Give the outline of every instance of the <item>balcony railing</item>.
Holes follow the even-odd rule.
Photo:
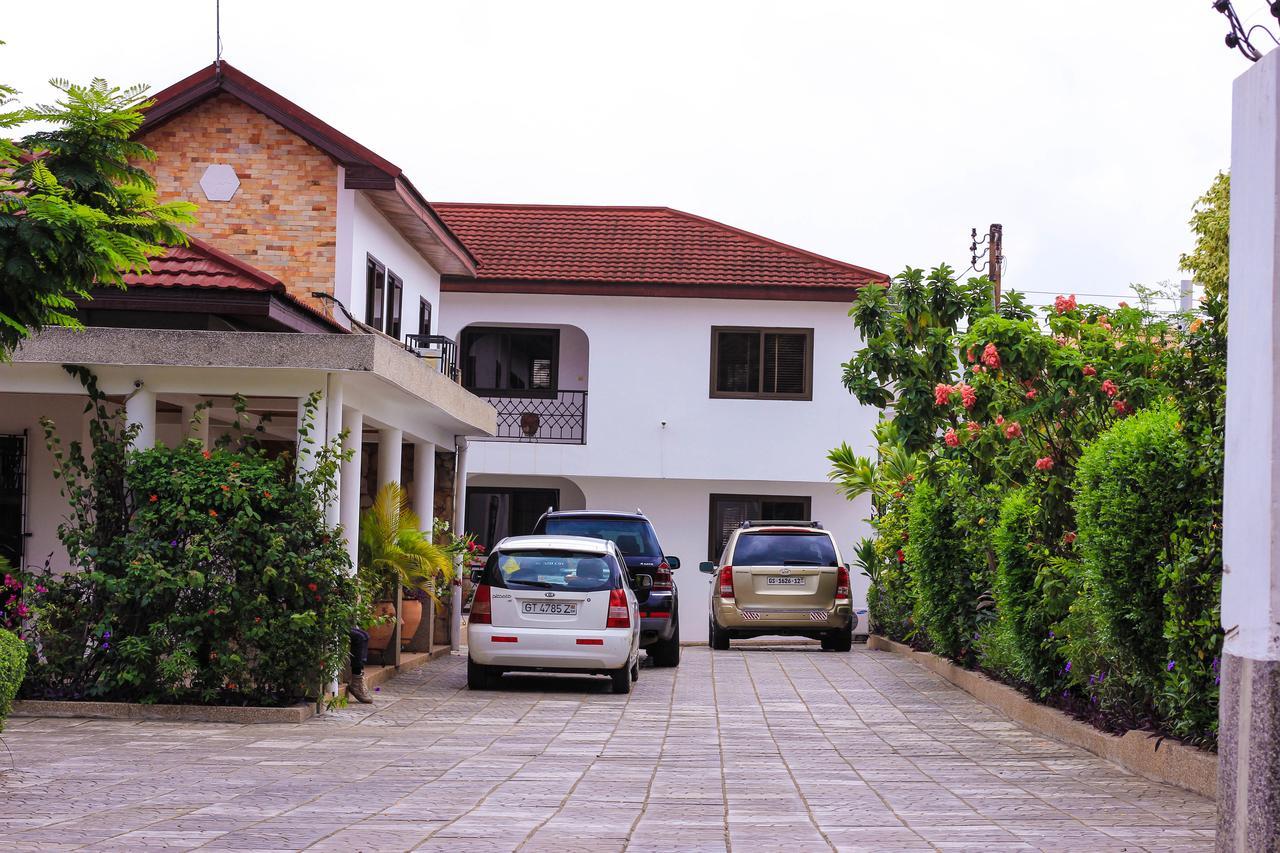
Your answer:
[[[439,372],[455,382],[460,381],[458,366],[458,350],[456,342],[447,336],[411,334],[405,336],[405,349],[433,364]]]
[[[539,443],[584,444],[587,401],[587,392],[583,390],[560,390],[552,397],[485,396],[486,400],[495,407],[497,414],[497,433],[492,440]]]

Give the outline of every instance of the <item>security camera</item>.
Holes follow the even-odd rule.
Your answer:
[[[665,428],[667,425],[667,421],[664,419],[660,421],[661,428]]]
[[[139,389],[143,387],[143,381],[139,379],[135,379],[133,385],[135,389]]]

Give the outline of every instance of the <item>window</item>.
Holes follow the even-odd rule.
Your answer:
[[[556,375],[558,357],[559,331],[554,329],[484,328],[464,329],[461,344],[464,387],[477,393],[495,396],[530,397],[555,397],[557,389]]]
[[[599,517],[560,516],[547,519],[544,532],[549,535],[578,536],[613,541],[625,557],[642,556],[662,558],[662,553],[650,523],[642,519]]]
[[[486,562],[484,582],[494,587],[519,590],[540,589],[568,592],[591,592],[622,588],[622,571],[612,555],[583,551],[537,549],[514,549],[510,551],[494,551]]]
[[[479,543],[489,548],[502,539],[509,536],[530,534],[543,512],[559,507],[559,491],[554,489],[510,488],[490,488],[472,487],[467,490],[464,528],[466,532],[474,535]]]
[[[727,327],[712,327],[711,398],[741,398],[811,400],[813,329],[762,329]]]
[[[20,569],[24,567],[26,531],[26,474],[27,440],[25,434],[0,435],[0,556],[8,560],[11,566]]]
[[[368,325],[380,331],[383,331],[384,306],[386,286],[386,268],[370,256],[367,260],[366,321]]]
[[[420,335],[431,335],[432,304],[425,298],[421,298],[419,308],[418,327]]]
[[[811,498],[807,496],[776,496],[711,494],[710,501],[709,555],[711,560],[719,561],[730,534],[745,521],[809,521],[811,511]]]
[[[401,334],[402,320],[403,280],[393,273],[387,271],[387,297],[386,324],[385,333],[399,341]]]
[[[734,566],[765,566],[804,565],[834,567],[838,565],[833,541],[830,535],[824,532],[801,532],[762,532],[739,535],[732,558]]]

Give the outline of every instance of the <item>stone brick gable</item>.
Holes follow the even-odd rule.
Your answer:
[[[198,222],[188,231],[284,282],[290,294],[324,311],[329,307],[309,295],[314,291],[333,292],[335,275],[338,167],[328,156],[307,141],[231,95],[219,94],[141,136],[141,140],[158,154],[155,163],[145,165],[155,175],[161,199],[186,199],[199,205]],[[232,165],[240,181],[240,188],[229,202],[208,201],[201,189],[199,181],[210,164]]]

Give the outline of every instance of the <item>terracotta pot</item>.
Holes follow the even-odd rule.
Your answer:
[[[423,604],[420,600],[412,599],[402,599],[401,606],[402,629],[401,636],[402,648],[408,648],[419,628],[423,615]]]
[[[383,624],[379,624],[368,629],[370,651],[380,651],[386,649],[390,642],[394,631],[394,620],[390,620]],[[394,614],[394,604],[390,601],[382,601],[375,604],[375,614],[379,616],[389,616]]]

